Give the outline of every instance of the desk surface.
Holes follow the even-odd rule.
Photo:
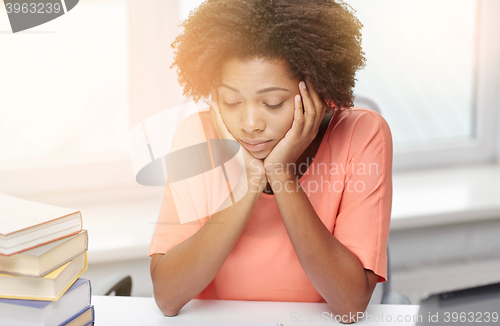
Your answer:
[[[281,323],[285,326],[294,325],[327,325],[335,323],[335,316],[330,316],[331,311],[326,303],[272,302],[250,301],[216,300],[192,300],[182,308],[178,315],[173,317],[165,317],[157,306],[153,298],[135,297],[93,296],[92,300],[95,310],[95,326],[106,325],[185,325],[210,324]],[[419,309],[419,305],[370,305],[365,313],[367,317],[356,324],[371,325],[415,325],[416,317]]]

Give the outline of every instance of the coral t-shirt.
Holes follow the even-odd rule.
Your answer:
[[[335,113],[329,124],[315,157],[299,181],[320,219],[332,234],[358,258],[364,268],[371,270],[379,276],[378,282],[387,281],[387,258],[386,251],[389,232],[392,198],[392,138],[389,126],[381,115],[371,110],[358,108]],[[225,262],[213,280],[195,299],[255,300],[268,301],[325,302],[306,275],[294,250],[280,215],[274,195],[262,193],[259,198],[241,235]],[[161,210],[148,255],[164,253],[191,236],[205,224],[209,217],[202,218],[191,222],[177,225],[166,221],[179,220],[171,190],[167,183]],[[199,112],[206,138],[218,138],[208,112]]]

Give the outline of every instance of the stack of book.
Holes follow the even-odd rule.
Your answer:
[[[81,213],[72,209],[29,201],[10,196],[0,195],[0,325],[93,325],[94,317],[94,309],[91,303],[91,288],[89,280],[79,278],[87,268],[88,235],[86,230],[82,230],[82,220]]]

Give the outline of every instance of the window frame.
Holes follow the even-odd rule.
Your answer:
[[[500,21],[496,21],[495,13],[500,12],[500,2],[492,0],[478,0],[478,20],[475,63],[476,67],[475,93],[473,103],[476,118],[474,129],[476,135],[475,139],[459,142],[400,149],[394,150],[393,171],[399,171],[425,169],[450,165],[497,163],[500,156],[500,116],[497,112],[500,108],[500,61],[496,58],[500,58]]]

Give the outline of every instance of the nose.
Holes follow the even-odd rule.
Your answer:
[[[248,133],[252,133],[264,130],[266,126],[263,115],[262,109],[254,105],[248,105],[244,111],[243,109],[243,115],[241,124],[241,128]]]

